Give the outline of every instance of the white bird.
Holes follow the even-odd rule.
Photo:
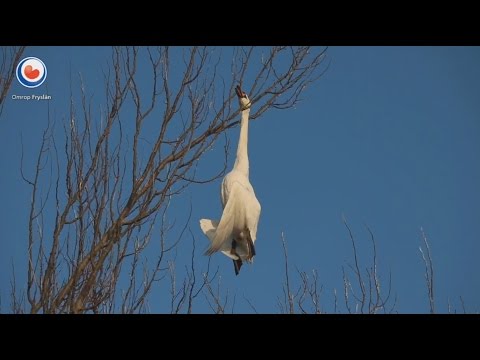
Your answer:
[[[235,274],[238,275],[244,260],[251,263],[255,254],[254,246],[261,209],[261,205],[257,199],[253,188],[249,180],[248,137],[248,131],[250,107],[250,101],[246,93],[241,90],[240,86],[236,86],[235,90],[240,102],[241,111],[241,119],[240,134],[237,151],[237,155],[233,170],[226,175],[221,186],[221,196],[223,211],[221,221],[206,219],[200,219],[200,227],[211,242],[210,248],[204,254],[211,255],[218,251],[233,259]]]

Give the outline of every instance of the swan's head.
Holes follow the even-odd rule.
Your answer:
[[[239,85],[237,85],[235,89],[237,95],[239,99],[240,106],[242,111],[250,108],[251,105],[250,100],[245,92],[244,93]]]

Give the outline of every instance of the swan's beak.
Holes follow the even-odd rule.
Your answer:
[[[238,84],[235,88],[236,93],[239,98],[245,98],[246,96],[246,94],[242,91],[240,86]]]

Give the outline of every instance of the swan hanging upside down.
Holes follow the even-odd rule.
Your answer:
[[[223,211],[220,221],[207,219],[200,219],[200,227],[211,242],[210,248],[204,254],[211,255],[219,250],[233,260],[235,272],[237,276],[244,261],[251,263],[255,254],[254,244],[256,239],[257,228],[261,210],[261,206],[255,195],[254,189],[249,181],[249,164],[247,147],[248,143],[248,131],[250,107],[250,100],[238,85],[235,89],[242,110],[241,118],[240,134],[236,160],[232,171],[227,174],[223,180],[221,187],[221,196]]]

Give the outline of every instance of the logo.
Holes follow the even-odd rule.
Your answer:
[[[28,88],[35,88],[43,84],[47,76],[47,69],[43,61],[35,57],[27,57],[20,61],[16,69],[16,76],[19,82],[24,86]]]

